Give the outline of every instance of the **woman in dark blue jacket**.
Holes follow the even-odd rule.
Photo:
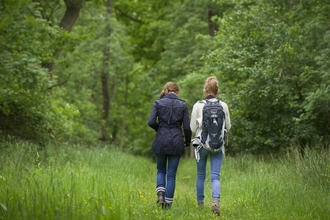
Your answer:
[[[190,122],[187,104],[178,97],[179,89],[178,85],[172,81],[165,84],[158,100],[156,100],[153,107],[148,120],[148,125],[156,131],[156,135],[153,142],[151,152],[156,155],[157,172],[156,187],[156,192],[158,196],[157,203],[164,208],[170,208],[173,202],[176,180],[176,175],[179,162],[182,155],[186,147],[190,146],[191,136]]]

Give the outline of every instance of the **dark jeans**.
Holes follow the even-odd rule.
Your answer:
[[[156,191],[157,193],[161,191],[165,192],[165,202],[170,203],[174,202],[173,201],[176,183],[176,175],[178,166],[181,156],[181,155],[156,154],[157,172],[156,187]]]

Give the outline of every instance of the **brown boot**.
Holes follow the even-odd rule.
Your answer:
[[[219,198],[213,198],[212,207],[212,212],[217,215],[220,216],[220,203]]]

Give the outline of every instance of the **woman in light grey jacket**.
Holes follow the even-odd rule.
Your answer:
[[[206,175],[206,165],[208,156],[210,156],[210,175],[212,186],[212,210],[215,214],[220,215],[220,174],[222,163],[224,159],[224,149],[219,151],[213,152],[203,148],[199,149],[200,161],[196,161],[197,167],[196,194],[198,206],[204,206],[204,186]],[[190,123],[190,127],[192,131],[195,135],[195,137],[201,137],[202,130],[203,110],[205,100],[201,100],[196,102],[193,107]],[[203,92],[206,100],[216,102],[219,91],[218,81],[215,76],[211,76],[206,79]],[[231,126],[229,111],[228,107],[226,103],[221,101],[222,106],[225,114],[225,127],[228,133]]]

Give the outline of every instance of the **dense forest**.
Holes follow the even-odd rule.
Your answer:
[[[231,154],[245,153],[264,154],[285,152],[295,147],[304,152],[304,148],[330,148],[330,2],[326,0],[184,0],[176,1],[146,0],[0,0],[0,140],[21,139],[43,145],[66,143],[88,146],[101,143],[109,144],[138,155],[148,155],[155,132],[146,125],[149,113],[163,86],[168,81],[176,81],[180,87],[180,97],[187,102],[190,112],[194,103],[203,98],[203,85],[206,77],[214,75],[220,80],[220,98],[228,104],[233,126],[228,136],[227,152]]]

